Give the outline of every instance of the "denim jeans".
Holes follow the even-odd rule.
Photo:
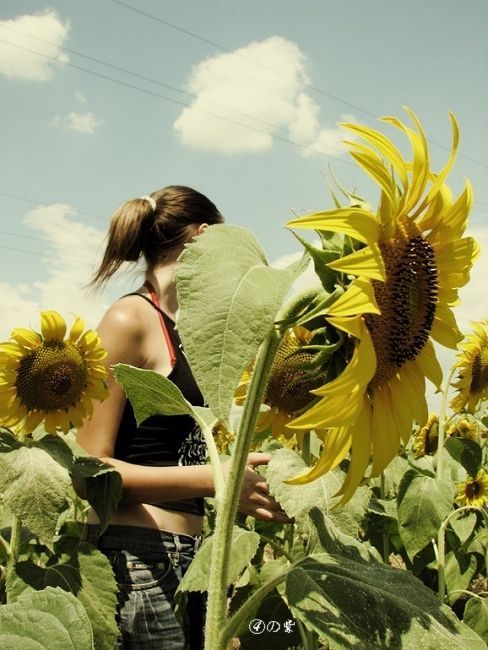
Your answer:
[[[203,643],[203,605],[200,594],[192,592],[188,594],[187,602],[182,621],[177,620],[174,611],[175,602],[174,594],[200,543],[201,538],[141,527],[112,525],[98,538],[99,526],[87,525],[85,539],[99,548],[108,558],[113,568],[119,591],[116,619],[120,631],[116,649],[145,650],[196,650],[201,648]]]

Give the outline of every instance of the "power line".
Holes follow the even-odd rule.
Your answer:
[[[296,80],[280,70],[251,58],[230,50],[221,44],[201,36],[196,33],[181,27],[132,5],[121,0],[113,0],[111,1],[132,11],[164,25],[172,29],[204,43],[212,45],[222,51],[267,69],[286,78]],[[300,85],[315,92],[328,97],[340,103],[356,110],[375,119],[378,119],[378,114],[372,112],[358,105],[322,89],[308,82],[299,80]],[[484,167],[488,168],[488,164],[464,154],[458,156]],[[450,151],[450,147],[434,140],[428,139],[431,144],[446,150]]]
[[[62,62],[65,65],[100,78],[137,91],[196,111],[247,129],[253,131],[267,135],[272,138],[286,143],[307,151],[313,151],[325,157],[330,157],[330,154],[299,143],[279,135],[270,133],[266,130],[251,126],[235,120],[218,115],[205,110],[196,108],[182,101],[162,95],[135,85],[83,67],[70,62]],[[59,63],[57,58],[5,40],[0,38],[0,42],[5,43],[17,48]],[[355,164],[347,160],[336,158],[337,162],[349,165],[356,168]],[[330,145],[330,148],[339,149]]]
[[[0,195],[15,199],[24,201],[33,204],[49,207],[55,204],[59,204],[58,201],[50,203],[43,202],[38,200],[6,192],[0,190]],[[89,217],[106,223],[106,219],[96,215],[76,209],[77,214]]]
[[[37,256],[44,257],[54,258],[60,261],[73,261],[87,265],[92,264],[86,260],[81,260],[71,257],[64,257],[57,254],[52,254],[44,252],[35,251],[31,251],[14,247],[4,246],[6,245],[0,245],[1,250],[2,249],[25,254]]]
[[[39,237],[33,235],[29,235],[17,233],[11,231],[0,229],[0,234],[3,234],[9,236],[36,241],[44,242],[52,244],[52,240],[47,238]],[[82,246],[77,246],[78,250],[83,250],[92,252],[94,247]]]
[[[111,63],[96,57],[57,44],[47,40],[22,31],[6,25],[0,25],[3,28],[53,46],[61,50],[123,73],[154,84],[192,98],[197,100],[198,94],[180,89],[174,86],[139,73]],[[283,131],[285,127],[259,117],[213,101],[200,99],[203,103],[223,109],[241,116],[272,127]],[[296,131],[297,136],[309,141],[310,144],[316,144],[316,140]],[[329,145],[331,148],[343,153],[343,149]],[[192,105],[185,105],[195,110]],[[242,127],[244,124],[239,123]]]

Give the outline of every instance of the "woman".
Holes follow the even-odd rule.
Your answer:
[[[174,593],[199,544],[203,517],[203,498],[215,494],[211,467],[205,463],[205,447],[202,434],[190,416],[153,416],[137,426],[132,408],[110,372],[108,399],[95,407],[93,415],[78,432],[78,441],[90,454],[115,467],[122,477],[123,489],[121,504],[104,534],[98,538],[96,514],[90,515],[87,538],[98,546],[111,560],[119,587],[118,621],[120,632],[118,647],[169,650],[201,647],[202,625],[201,604],[189,601],[182,626],[173,615]],[[157,372],[169,378],[192,404],[202,406],[204,401],[184,356],[175,326],[177,299],[173,277],[177,259],[185,244],[203,232],[209,225],[221,223],[223,218],[213,203],[199,192],[183,186],[170,186],[144,197],[128,201],[113,214],[103,261],[92,279],[95,286],[103,285],[125,261],[137,261],[142,255],[146,264],[145,282],[137,291],[118,300],[107,310],[97,330],[108,353],[106,361],[108,367],[120,362]],[[262,520],[280,522],[289,521],[277,502],[270,496],[263,478],[252,468],[270,461],[268,454],[250,453],[240,500],[240,510]]]

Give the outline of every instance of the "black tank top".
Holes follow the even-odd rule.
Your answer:
[[[187,415],[175,416],[157,415],[149,417],[138,426],[130,402],[126,401],[116,440],[114,458],[139,465],[156,466],[201,465],[206,462],[206,447],[202,432],[191,416]],[[180,390],[186,399],[194,406],[204,406],[204,399],[193,376],[186,358],[183,353],[181,342],[175,328],[175,323],[160,308],[144,295],[135,293],[145,300],[157,311],[161,314],[175,352],[175,363],[168,377]],[[201,515],[204,514],[204,498],[192,498],[151,504],[167,509]]]

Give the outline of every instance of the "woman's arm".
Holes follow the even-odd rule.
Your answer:
[[[114,467],[121,475],[123,484],[122,503],[135,504],[214,496],[214,484],[211,466],[207,465],[163,467],[137,465],[113,458],[117,434],[126,399],[123,389],[115,380],[110,367],[117,363],[125,363],[139,367],[151,367],[152,363],[146,351],[147,337],[146,312],[137,304],[127,299],[112,305],[104,316],[97,331],[107,352],[105,362],[109,372],[108,380],[109,396],[105,401],[95,404],[92,416],[78,429],[77,442],[91,455]],[[249,455],[239,507],[240,511],[264,520],[286,522],[288,519],[277,502],[269,495],[267,486],[262,476],[251,468],[269,462],[270,455],[255,453]],[[167,373],[170,369],[169,351],[163,350],[166,357]],[[225,475],[229,466],[226,462],[224,469]]]

